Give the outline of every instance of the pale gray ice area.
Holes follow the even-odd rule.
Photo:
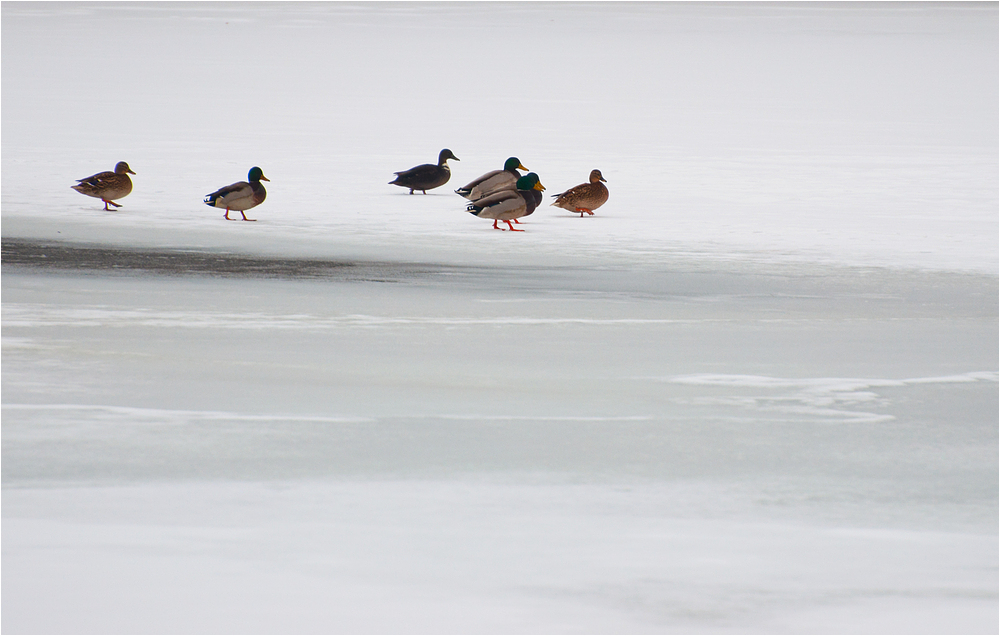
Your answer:
[[[5,265],[3,284],[4,629],[55,631],[638,632],[989,631],[997,614],[997,337],[995,278],[847,270],[775,275],[678,268],[676,272],[512,271],[503,277],[477,269],[413,275],[391,282],[67,274]]]

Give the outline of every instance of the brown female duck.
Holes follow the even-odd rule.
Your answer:
[[[609,192],[602,182],[606,182],[599,170],[595,169],[590,174],[589,183],[581,184],[555,196],[556,200],[551,205],[575,212],[579,212],[582,218],[584,213],[593,215],[593,211],[603,205],[609,199]]]
[[[122,161],[117,163],[113,172],[109,171],[101,172],[79,180],[77,185],[70,187],[76,191],[88,196],[101,199],[104,203],[104,210],[109,211],[108,205],[122,207],[113,200],[125,197],[132,191],[133,187],[129,174],[136,174],[130,168],[126,162]]]

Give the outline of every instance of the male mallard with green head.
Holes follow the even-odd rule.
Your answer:
[[[228,215],[230,211],[240,211],[244,221],[253,221],[257,219],[248,219],[244,212],[262,203],[266,197],[266,190],[260,181],[269,181],[259,167],[252,167],[248,174],[248,182],[238,182],[224,187],[206,196],[203,202],[210,206],[226,210],[225,215],[225,220],[231,220]]]
[[[593,211],[603,205],[609,198],[608,189],[600,182],[606,182],[599,170],[595,169],[590,174],[589,183],[578,185],[560,194],[554,195],[557,200],[550,205],[580,213],[582,218],[584,213],[593,215]]]
[[[529,173],[516,181],[516,189],[499,191],[482,199],[467,204],[467,210],[476,217],[494,219],[493,229],[504,229],[497,226],[499,221],[505,221],[511,231],[523,231],[514,228],[510,221],[530,215],[542,201],[541,191],[545,190],[536,173]]]
[[[447,164],[448,159],[460,160],[448,149],[443,149],[439,154],[439,160],[437,165],[431,164],[423,164],[407,170],[395,173],[397,178],[388,183],[410,189],[409,194],[413,194],[415,190],[421,190],[425,195],[427,190],[439,187],[447,183],[450,178],[451,172]]]
[[[130,168],[126,162],[122,161],[117,163],[113,172],[106,171],[78,180],[78,184],[70,187],[85,195],[96,198],[100,198],[104,203],[104,210],[109,211],[108,205],[122,207],[113,200],[125,197],[132,191],[133,185],[128,175],[135,174]]]
[[[516,182],[521,176],[517,169],[527,170],[516,157],[510,157],[506,161],[502,170],[492,170],[454,192],[472,201],[480,199],[501,190],[516,189]]]

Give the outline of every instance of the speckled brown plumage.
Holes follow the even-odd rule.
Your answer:
[[[579,212],[582,218],[585,213],[592,215],[594,210],[602,206],[609,199],[609,192],[602,182],[606,181],[599,170],[595,169],[590,174],[589,183],[581,184],[555,196],[556,200],[551,205],[575,212]]]
[[[79,180],[77,185],[71,186],[71,188],[87,196],[101,199],[105,204],[104,209],[110,211],[109,206],[122,207],[113,201],[125,197],[132,191],[133,187],[129,174],[135,174],[126,162],[122,161],[117,163],[113,172],[109,171],[101,172]]]

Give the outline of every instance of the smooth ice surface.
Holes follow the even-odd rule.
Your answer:
[[[2,495],[2,632],[210,632],[997,633],[998,605],[998,13],[996,4],[696,4],[6,3],[2,4]],[[545,205],[512,234],[468,214],[454,189],[512,156],[539,173],[550,194],[574,186],[600,167],[612,194],[607,204],[586,220]],[[217,187],[243,178],[255,164],[272,180],[254,223],[226,222],[199,200]],[[123,159],[135,169],[135,190],[113,214],[68,186]],[[394,171],[432,160],[443,146],[456,152],[452,182],[424,197],[387,185]],[[205,258],[233,256],[255,273],[205,274]],[[296,257],[331,263],[327,269],[294,266]]]
[[[823,269],[795,276],[718,272],[511,271],[509,277],[474,269],[364,281],[155,278],[144,274],[65,274],[5,265],[3,315],[4,622],[6,631],[631,632],[987,632],[997,625],[997,338],[995,278]]]

